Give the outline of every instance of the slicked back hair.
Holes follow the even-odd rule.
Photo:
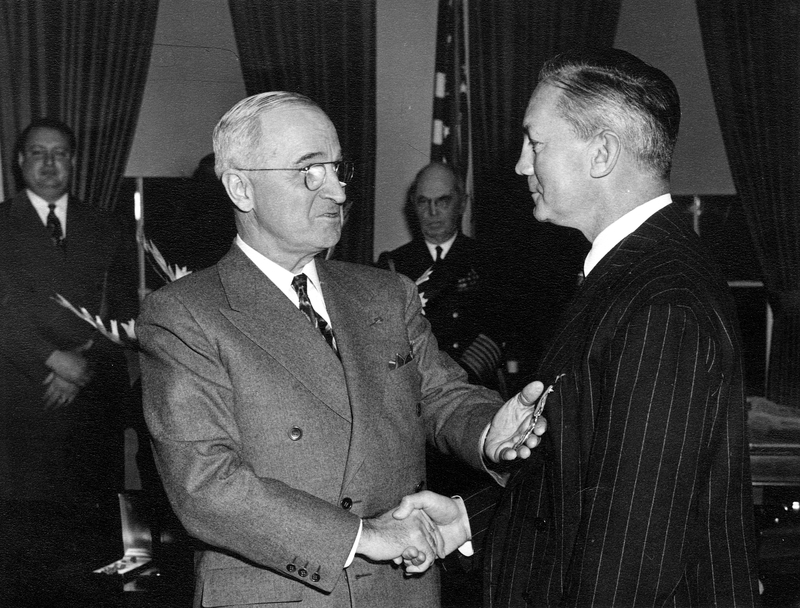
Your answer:
[[[213,146],[215,158],[215,173],[219,178],[226,169],[247,166],[259,144],[262,133],[262,114],[270,110],[284,106],[301,106],[315,108],[322,112],[321,108],[313,100],[299,93],[277,91],[262,93],[245,98],[235,104],[218,122],[213,132]]]
[[[539,83],[550,84],[563,90],[558,105],[562,118],[571,124],[577,136],[587,140],[606,129],[615,133],[620,139],[622,146],[633,154],[643,170],[651,172],[658,178],[668,179],[671,171],[672,156],[678,133],[681,113],[679,95],[674,84],[666,74],[625,51],[610,49],[578,49],[565,52],[546,62],[539,74]]]
[[[31,132],[35,130],[44,128],[54,130],[60,133],[67,139],[71,154],[76,153],[76,137],[73,130],[65,123],[59,120],[48,117],[41,117],[33,120],[20,134],[17,140],[17,151],[21,154],[24,150]]]

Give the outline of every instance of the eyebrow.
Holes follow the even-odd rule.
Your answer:
[[[303,164],[309,161],[315,160],[321,158],[325,158],[323,152],[318,151],[309,153],[308,153],[300,157],[296,162],[298,164]],[[336,162],[342,160],[342,156],[341,151],[338,156],[335,160],[327,162]]]

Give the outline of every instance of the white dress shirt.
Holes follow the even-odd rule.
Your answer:
[[[266,257],[248,245],[237,234],[235,242],[245,254],[281,291],[299,310],[299,298],[292,285],[294,274]],[[333,328],[326,308],[314,259],[313,259],[300,270],[307,276],[307,291],[312,307]]]
[[[590,251],[585,259],[584,266],[584,277],[588,276],[591,271],[609,251],[635,230],[650,217],[658,211],[672,202],[670,194],[664,194],[638,206],[621,217],[605,228],[594,240]]]
[[[44,225],[47,226],[47,217],[50,211],[48,202],[28,189],[26,191],[29,199]],[[62,235],[66,238],[67,232],[67,215],[68,195],[66,193],[55,202],[54,213],[61,223]]]
[[[443,243],[439,244],[436,244],[425,241],[427,247],[433,261],[436,261],[436,247],[441,247],[442,250],[441,255],[441,259],[444,259],[452,246],[457,236],[458,232],[456,232],[452,237]]]

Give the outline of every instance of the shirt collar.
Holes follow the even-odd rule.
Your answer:
[[[626,237],[632,233],[652,215],[672,202],[671,196],[667,193],[636,207],[609,225],[596,237],[584,262],[584,276],[586,277],[605,255]]]
[[[437,244],[432,243],[425,241],[425,243],[428,249],[432,259],[435,261],[436,257],[436,248],[437,246],[442,248],[441,258],[444,259],[452,246],[458,235],[457,231],[452,237],[443,243]]]
[[[297,302],[297,294],[291,286],[292,279],[296,275],[282,267],[254,249],[245,242],[237,235],[235,241],[244,254],[293,302]],[[319,293],[321,293],[320,284],[314,258],[305,265],[301,271],[307,276],[308,280]]]
[[[49,210],[50,203],[29,189],[25,189],[30,201],[38,210],[42,209]],[[55,201],[56,211],[66,211],[68,200],[68,194],[64,193],[60,198]]]

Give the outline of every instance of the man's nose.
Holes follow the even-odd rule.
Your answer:
[[[533,175],[533,164],[529,154],[526,154],[524,150],[523,150],[515,166],[515,172],[519,175]]]
[[[346,200],[345,186],[341,184],[338,178],[338,175],[331,165],[326,165],[326,171],[331,172],[326,177],[323,187],[325,188],[325,194],[337,204],[342,205]]]
[[[431,199],[428,203],[428,216],[435,216],[439,215],[439,207],[437,199]]]

